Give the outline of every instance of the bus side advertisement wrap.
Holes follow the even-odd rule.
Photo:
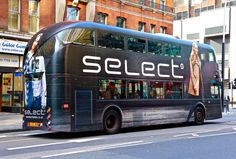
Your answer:
[[[46,124],[49,129],[50,117],[51,119],[50,113],[51,109],[46,107],[46,95],[47,93],[46,88],[46,84],[45,65],[44,58],[43,56],[39,56],[35,57],[34,55],[36,51],[39,42],[41,38],[42,34],[39,34],[36,38],[29,52],[26,54],[26,58],[24,68],[24,72],[25,82],[24,80],[25,88],[25,95],[24,93],[25,98],[24,103],[25,101],[24,114],[24,121],[23,126],[29,128],[42,128],[46,126]]]

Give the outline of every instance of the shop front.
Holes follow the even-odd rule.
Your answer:
[[[23,75],[22,71],[23,63],[23,56],[24,50],[28,42],[10,40],[6,39],[0,39],[0,111],[5,112],[10,112],[19,113],[22,111],[23,105]]]

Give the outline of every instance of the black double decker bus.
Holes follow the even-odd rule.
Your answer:
[[[75,132],[97,130],[105,130],[108,134],[116,133],[122,128],[172,123],[191,122],[198,124],[203,124],[205,120],[221,118],[222,117],[220,101],[219,84],[219,72],[215,57],[214,49],[209,45],[186,41],[167,36],[157,34],[157,35],[90,22],[63,22],[48,27],[38,32],[30,41],[25,51],[24,65],[25,87],[25,96],[24,117],[23,127],[26,129],[32,129],[37,128],[58,131]]]

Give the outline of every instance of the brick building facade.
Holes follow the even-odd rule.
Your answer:
[[[67,0],[67,7],[71,7],[78,8],[79,15],[76,20],[87,21],[92,21],[99,22],[114,26],[118,26],[118,20],[122,19],[124,21],[124,25],[122,27],[135,30],[140,30],[140,25],[144,25],[142,31],[156,33],[162,33],[173,34],[173,21],[175,17],[173,6],[173,0],[143,0],[95,0],[97,1],[89,0],[84,0],[80,1],[72,0]],[[105,18],[105,20],[101,20],[101,18]]]

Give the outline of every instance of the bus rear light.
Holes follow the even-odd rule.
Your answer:
[[[63,104],[62,107],[62,109],[69,109],[69,104]]]

